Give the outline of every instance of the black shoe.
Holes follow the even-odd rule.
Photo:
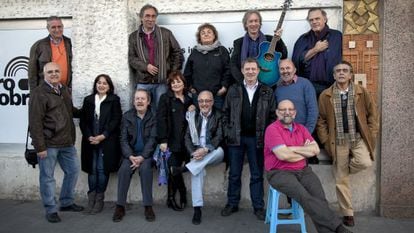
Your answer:
[[[344,227],[341,223],[336,229],[335,232],[338,233],[353,233],[353,232]]]
[[[170,197],[168,197],[167,202],[167,207],[173,209],[175,211],[183,211],[184,209],[177,204],[174,197],[172,196]]]
[[[145,219],[149,222],[151,222],[155,220],[155,214],[152,208],[152,206],[145,206],[145,212],[144,210]]]
[[[80,212],[84,210],[84,207],[82,206],[76,205],[74,202],[73,204],[68,206],[62,207],[61,206],[59,210],[63,212],[68,211],[76,212]]]
[[[254,210],[254,215],[256,215],[257,219],[263,221],[265,220],[265,212],[263,208],[259,208]]]
[[[53,223],[57,223],[61,221],[61,220],[57,213],[56,212],[54,213],[46,214],[46,218],[48,222]]]
[[[116,205],[115,211],[113,215],[112,219],[114,222],[118,222],[122,221],[122,220],[125,215],[125,207],[120,205]]]
[[[223,208],[225,209],[222,209],[221,214],[221,216],[229,216],[233,213],[234,213],[238,211],[238,207],[234,207],[229,205],[227,205]]]
[[[194,207],[194,214],[192,219],[192,223],[195,225],[199,225],[201,222],[202,213],[201,211],[201,207]]]
[[[353,216],[344,216],[343,219],[343,224],[347,226],[352,227],[355,225],[354,218]]]

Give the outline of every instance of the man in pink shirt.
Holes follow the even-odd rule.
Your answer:
[[[307,129],[303,125],[294,122],[296,114],[296,110],[293,103],[289,100],[282,100],[278,105],[276,112],[278,120],[267,127],[265,134],[264,159],[266,174],[269,184],[276,189],[297,201],[312,220],[318,232],[336,232],[347,233],[351,232],[343,226],[339,218],[329,207],[320,180],[312,170],[306,163],[306,159],[315,156],[319,153],[319,148]]]

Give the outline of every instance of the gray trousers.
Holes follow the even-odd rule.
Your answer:
[[[316,228],[319,233],[328,233],[335,232],[336,228],[341,224],[341,222],[337,215],[330,209],[324,193],[323,188],[319,179],[309,166],[301,170],[292,171],[288,170],[274,170],[266,172],[266,174],[269,184],[277,190],[294,199],[299,203],[312,220]]]
[[[142,197],[144,207],[145,206],[152,206],[153,202],[152,191],[153,176],[152,165],[152,158],[149,158],[144,160],[144,161],[138,169],[139,169]],[[123,159],[122,164],[118,172],[118,188],[117,201],[117,205],[125,206],[128,192],[131,181],[132,176],[135,171],[130,168],[132,164],[129,159]]]

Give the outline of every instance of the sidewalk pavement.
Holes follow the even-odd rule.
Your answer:
[[[142,206],[138,204],[129,205],[124,218],[122,222],[116,223],[112,222],[112,216],[114,209],[114,203],[111,202],[105,203],[105,207],[102,213],[95,215],[86,215],[81,213],[67,212],[58,213],[63,221],[59,223],[48,223],[44,215],[44,210],[40,201],[28,201],[0,200],[0,233],[96,233],[113,233],[117,232],[126,233],[241,233],[260,233],[269,231],[269,225],[256,219],[251,209],[242,209],[228,217],[222,217],[220,214],[221,208],[217,207],[205,207],[202,211],[202,224],[195,226],[191,222],[193,212],[191,207],[187,207],[183,212],[177,212],[167,208],[165,205],[155,205],[154,209],[156,216],[155,222],[146,222],[144,218],[144,211]],[[370,215],[356,214],[356,226],[349,229],[356,233],[407,233],[414,232],[414,219],[400,220],[402,219],[389,219]],[[279,233],[299,233],[301,229],[297,225],[284,225],[277,228]],[[317,233],[308,216],[306,221],[308,233]]]

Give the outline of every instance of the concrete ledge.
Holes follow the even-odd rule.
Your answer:
[[[0,175],[3,179],[0,180],[0,199],[27,200],[40,200],[38,181],[38,167],[34,169],[28,166],[23,156],[24,148],[24,144],[0,144]],[[375,210],[376,196],[376,185],[375,168],[373,167],[351,177],[352,192],[355,211],[366,211],[371,212]],[[205,204],[211,206],[225,206],[227,198],[227,188],[228,174],[223,163],[218,166],[207,169],[207,176],[205,180],[204,194]],[[310,165],[321,180],[327,199],[332,206],[336,207],[337,205],[334,180],[331,166],[327,165]],[[249,189],[249,168],[247,163],[243,166],[242,187],[242,191],[240,207],[245,208],[251,208]],[[128,198],[128,202],[135,203],[141,203],[141,195],[139,179],[138,175],[134,175],[130,188]],[[164,204],[167,197],[166,186],[158,186],[157,181],[158,173],[154,170],[154,181],[153,185],[154,201],[159,204]],[[81,171],[76,188],[76,198],[83,201],[86,199],[87,185],[87,174]],[[111,174],[107,192],[106,193],[106,201],[116,201],[117,189],[117,178],[116,174]],[[55,172],[57,190],[60,190],[63,174],[60,168],[57,168]],[[188,192],[188,200],[191,201],[190,175],[184,174]],[[267,195],[267,189],[268,185],[265,179],[265,195]]]

